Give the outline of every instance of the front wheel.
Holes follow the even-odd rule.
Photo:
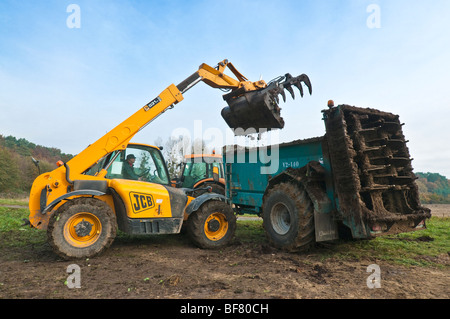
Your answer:
[[[198,211],[192,213],[187,222],[187,231],[188,235],[195,245],[201,248],[210,249],[224,247],[230,243],[234,235],[236,228],[236,217],[230,206],[224,202],[213,200],[203,204]]]
[[[51,217],[49,223],[47,231],[48,241],[56,253],[65,259],[80,258],[88,258],[99,254],[111,245],[116,235],[116,223],[115,216],[111,208],[103,201],[91,198],[78,198],[61,206]]]

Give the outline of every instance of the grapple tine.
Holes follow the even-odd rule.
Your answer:
[[[282,95],[284,103],[285,101],[286,103],[286,96],[284,90],[283,85],[280,85],[278,93]]]
[[[290,73],[286,73],[284,78],[286,79],[284,80],[283,84],[287,85],[292,83],[293,82],[292,80],[294,79]]]
[[[303,97],[304,93],[303,92],[302,84],[301,84],[300,80],[298,80],[294,82],[294,85],[299,89],[301,97]]]
[[[304,82],[305,84],[308,88],[310,95],[312,94],[312,86],[311,82],[309,78],[306,74],[301,74],[303,75],[298,76],[299,80]]]
[[[279,84],[277,83],[273,83],[267,88],[269,89],[268,92],[270,96],[271,99],[277,104],[279,104],[278,91],[279,93]]]
[[[295,99],[295,95],[291,85],[289,85],[284,88],[290,93],[292,98]]]

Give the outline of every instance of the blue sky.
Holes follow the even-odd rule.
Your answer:
[[[365,0],[351,1],[305,1],[299,0],[259,1],[76,1],[16,1],[0,0],[0,134],[24,138],[37,144],[59,148],[66,153],[78,153],[156,96],[171,83],[177,84],[195,71],[201,63],[214,65],[226,57],[248,78],[255,81],[261,77],[266,81],[288,72],[293,75],[308,74],[313,84],[313,95],[281,104],[286,126],[278,134],[282,142],[319,136],[325,133],[320,111],[325,108],[327,100],[333,99],[336,103],[375,108],[399,114],[404,128],[415,170],[438,172],[450,178],[450,125],[446,122],[450,117],[450,64],[449,60],[450,44],[450,1],[386,1]],[[156,120],[137,135],[132,141],[152,144],[159,136],[165,140],[178,128],[194,131],[194,121],[202,120],[202,129],[218,128],[224,132],[228,129],[219,112],[224,107],[222,93],[201,83],[185,94],[185,100]],[[80,7],[81,28],[68,28],[66,22],[70,14],[66,10],[71,3]],[[371,14],[366,8],[374,3],[380,10],[380,28],[368,28],[367,20]]]

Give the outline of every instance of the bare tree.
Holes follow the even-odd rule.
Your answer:
[[[207,150],[205,142],[201,139],[197,139],[192,143],[189,136],[170,136],[167,141],[163,144],[163,139],[159,136],[155,141],[155,145],[164,146],[162,152],[164,156],[171,178],[178,177],[181,172],[181,164],[184,160],[184,156],[192,154],[204,154]]]

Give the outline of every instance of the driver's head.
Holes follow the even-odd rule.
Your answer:
[[[136,158],[133,154],[129,154],[128,156],[127,154],[126,161],[131,164],[133,164],[134,163]]]

